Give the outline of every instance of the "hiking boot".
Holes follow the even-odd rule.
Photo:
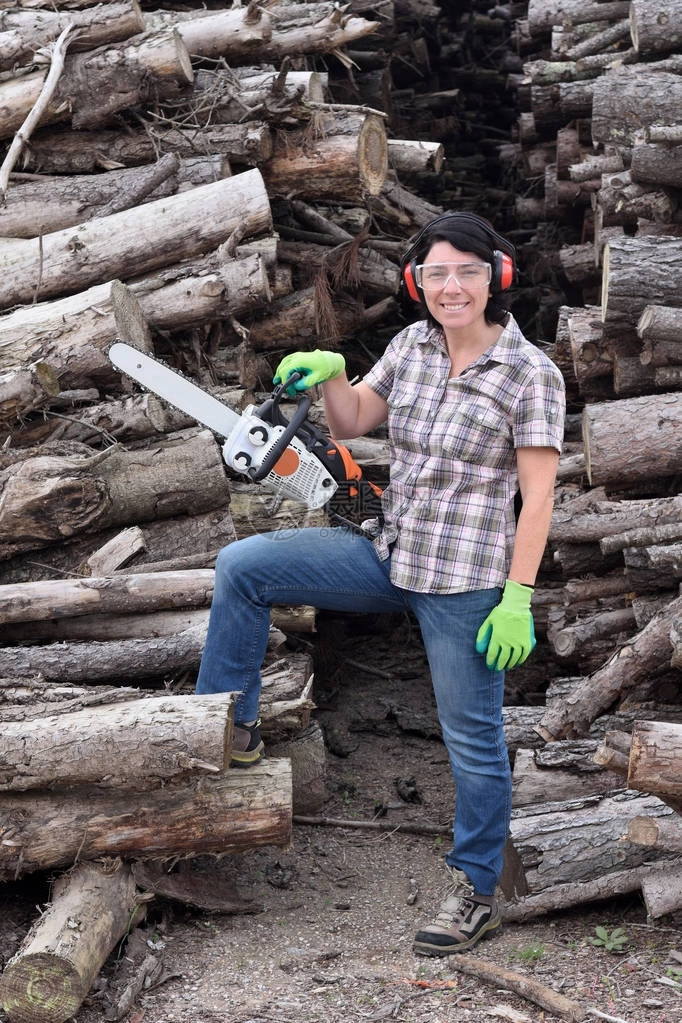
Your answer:
[[[496,896],[484,896],[475,894],[473,886],[464,872],[456,868],[449,867],[452,879],[452,885],[433,922],[418,932],[414,939],[413,950],[418,954],[430,956],[441,956],[466,950],[482,939],[492,937],[501,925],[501,913]]]
[[[240,767],[250,767],[261,759],[264,753],[264,745],[259,732],[260,719],[251,725],[234,723],[233,738],[231,757],[231,766]]]

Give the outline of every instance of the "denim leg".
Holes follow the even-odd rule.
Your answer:
[[[403,593],[389,581],[389,562],[380,562],[369,539],[347,528],[302,528],[255,535],[232,543],[221,551],[216,562],[214,590],[205,645],[196,686],[196,693],[240,692],[235,708],[235,721],[252,721],[257,717],[261,683],[261,666],[267,648],[271,606],[310,604],[321,609],[354,612],[391,612],[408,610]]]
[[[486,667],[484,657],[475,651],[475,638],[479,627],[489,612],[499,601],[499,590],[495,588],[461,594],[409,594],[409,602],[419,621],[429,663],[440,722],[454,777],[456,789],[453,848],[446,856],[446,862],[464,871],[480,895],[492,895],[501,872],[511,813],[511,773],[504,735],[502,709],[504,690],[504,672],[491,671]]]

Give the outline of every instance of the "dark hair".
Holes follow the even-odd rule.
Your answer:
[[[513,244],[496,232],[488,220],[476,214],[465,212],[451,212],[438,217],[425,226],[412,241],[401,261],[401,279],[404,285],[405,267],[419,263],[425,258],[433,245],[438,241],[447,241],[459,250],[473,253],[492,265],[491,294],[484,311],[486,322],[505,325],[508,317],[508,311],[503,299],[503,290],[500,286],[500,260],[502,255],[511,258],[513,270],[516,266],[516,253]],[[441,326],[432,317],[421,296],[421,308],[432,326]]]

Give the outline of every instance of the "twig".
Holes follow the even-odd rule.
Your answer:
[[[574,1023],[584,1020],[586,1011],[580,1004],[529,978],[504,968],[468,955],[451,955],[449,964],[453,969],[515,993],[560,1017]]]
[[[9,176],[23,149],[34,130],[38,127],[40,120],[52,97],[64,67],[64,63],[70,35],[75,29],[74,24],[69,24],[62,32],[55,42],[52,51],[51,65],[37,100],[21,126],[15,135],[0,169],[0,202],[4,203],[5,197],[9,183]]]
[[[355,828],[371,830],[440,836],[451,835],[451,828],[435,825],[411,823],[398,823],[381,820],[365,821],[326,817],[321,817],[293,815],[293,823],[316,826],[347,828]]]

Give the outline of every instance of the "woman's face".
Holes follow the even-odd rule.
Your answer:
[[[481,320],[485,323],[484,312],[490,296],[490,286],[491,266],[474,253],[458,250],[448,241],[440,240],[433,244],[424,258],[421,273],[421,285],[425,303],[432,317],[446,329],[462,329],[478,324]]]

